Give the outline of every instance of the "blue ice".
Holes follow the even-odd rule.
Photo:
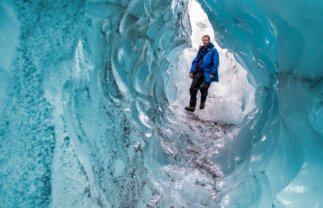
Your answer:
[[[215,38],[221,48],[225,48],[247,72],[247,79],[254,93],[241,93],[247,115],[222,122],[206,119],[196,114],[187,114],[173,104],[176,97],[181,97],[186,90],[175,83],[181,81],[177,63],[185,48],[190,48],[192,31],[189,13],[189,0],[153,0],[23,1],[2,0],[0,7],[0,207],[218,207],[225,208],[246,207],[305,208],[323,207],[323,183],[320,179],[323,168],[323,78],[323,30],[321,26],[323,3],[318,0],[307,1],[293,0],[280,1],[198,0],[216,33]],[[250,107],[248,100],[254,95],[254,107]],[[229,109],[241,109],[238,97],[238,104]]]

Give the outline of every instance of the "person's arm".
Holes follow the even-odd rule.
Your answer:
[[[217,73],[218,68],[219,64],[219,55],[217,49],[214,49],[214,53],[212,59],[213,57],[213,65],[211,73],[211,75],[215,76]]]
[[[190,73],[193,73],[200,58],[199,51],[198,52],[195,58],[192,63],[192,65],[190,69]]]

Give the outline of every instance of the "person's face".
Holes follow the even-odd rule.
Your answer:
[[[208,37],[204,37],[202,38],[203,46],[207,46],[208,45],[210,41],[209,41]]]

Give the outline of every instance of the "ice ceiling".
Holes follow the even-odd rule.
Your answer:
[[[174,97],[182,97],[175,91],[181,81],[178,65],[183,50],[190,47],[192,33],[189,15],[189,1],[179,0],[137,0],[45,1],[37,0],[16,2],[4,0],[0,3],[0,194],[0,204],[4,207],[226,207],[275,207],[310,208],[322,206],[323,183],[320,177],[323,170],[323,81],[322,4],[320,0],[304,1],[297,0],[273,1],[258,0],[246,1],[198,0],[216,32],[216,38],[220,46],[230,52],[248,72],[248,80],[255,90],[253,107],[247,102],[252,94],[245,94],[235,108],[248,115],[215,122],[212,116],[208,118],[187,114],[177,105]]]

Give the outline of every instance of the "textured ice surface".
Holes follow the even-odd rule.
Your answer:
[[[243,60],[255,81],[257,110],[246,123],[235,140],[236,144],[232,146],[233,157],[237,166],[234,172],[224,180],[224,186],[228,191],[223,191],[220,203],[222,207],[321,207],[323,203],[321,196],[323,192],[323,182],[319,179],[323,166],[322,162],[323,156],[322,125],[323,121],[322,106],[322,84],[323,70],[322,65],[323,45],[321,41],[323,33],[323,29],[319,24],[322,20],[321,12],[323,7],[322,2],[318,1],[307,2],[303,1],[211,1],[202,0],[201,4],[207,13],[214,28],[219,34],[218,39],[222,46],[229,48]]]
[[[323,5],[319,0],[307,1],[293,0],[279,1],[199,0],[216,32],[220,46],[233,53],[241,65],[248,70],[250,80],[255,88],[255,109],[237,126],[206,120],[197,114],[188,114],[171,103],[169,83],[179,78],[176,72],[179,54],[190,45],[191,28],[188,13],[188,1],[178,0],[133,0],[45,1],[37,0],[16,2],[5,0],[0,3],[0,207],[219,207],[322,207],[323,182],[319,179],[323,170],[323,154],[322,71],[323,31],[321,26]],[[234,123],[239,123],[242,118],[229,118]]]

